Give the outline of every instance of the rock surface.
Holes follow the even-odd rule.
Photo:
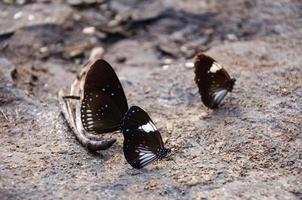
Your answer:
[[[302,121],[302,2],[297,0],[264,1],[260,0],[208,1],[193,0],[181,1],[170,0],[156,1],[129,0],[125,1],[99,1],[74,4],[58,0],[52,1],[25,1],[22,5],[13,2],[0,4],[0,139],[1,143],[0,160],[0,199],[231,199],[302,199],[302,139],[301,135]],[[141,170],[132,169],[125,161],[122,150],[122,134],[111,133],[118,140],[109,150],[92,153],[80,146],[61,115],[56,93],[60,88],[69,86],[88,58],[92,49],[104,48],[104,58],[112,64],[121,80],[130,105],[139,105],[148,112],[161,132],[167,147],[172,148],[172,154],[168,159],[152,164]],[[204,51],[222,64],[237,81],[232,93],[227,96],[218,110],[208,110],[201,102],[194,80],[193,69],[185,66],[199,49]],[[90,34],[82,33],[86,27],[95,27]]]

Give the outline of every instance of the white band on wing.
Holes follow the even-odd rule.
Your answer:
[[[226,96],[227,92],[227,90],[221,90],[219,91],[214,93],[214,100],[216,103],[220,103],[225,96]]]
[[[147,133],[156,131],[157,129],[154,124],[150,121],[148,123],[137,128],[146,132],[147,132]]]
[[[221,69],[223,68],[217,63],[215,62],[214,61],[209,71],[212,73],[215,73]]]

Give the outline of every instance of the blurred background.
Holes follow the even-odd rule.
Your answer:
[[[229,1],[213,0],[1,0],[0,6],[0,138],[2,149],[0,153],[0,199],[9,199],[195,199],[302,199],[302,181],[301,174],[302,144],[301,131],[302,117],[302,56],[302,2],[298,0],[235,0]],[[175,150],[169,160],[158,163],[139,171],[129,168],[122,155],[122,137],[118,132],[111,135],[119,140],[111,149],[95,154],[88,152],[78,144],[60,113],[60,108],[57,101],[58,89],[68,87],[91,55],[98,55],[112,64],[120,78],[130,105],[139,105],[146,109],[161,131],[167,146]],[[192,63],[194,55],[200,50],[213,57],[237,80],[233,93],[228,95],[219,110],[212,112],[202,105],[195,82]]]

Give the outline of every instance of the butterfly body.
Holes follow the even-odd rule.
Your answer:
[[[195,61],[194,65],[195,69],[195,81],[198,86],[202,101],[206,106],[212,109],[217,108],[218,106],[227,94],[227,93],[232,91],[234,85],[236,80],[230,77],[226,70],[218,63],[212,58],[203,54],[198,54]]]

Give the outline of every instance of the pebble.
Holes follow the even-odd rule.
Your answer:
[[[123,19],[124,18],[120,15],[116,15],[113,20],[111,20],[108,24],[109,27],[113,27],[118,25]]]
[[[169,65],[164,65],[163,64],[162,69],[166,70],[171,66]]]
[[[23,16],[23,12],[22,11],[18,11],[20,12],[15,13],[13,17],[15,20],[16,20],[22,17]]]
[[[96,28],[92,26],[88,27],[85,27],[82,31],[83,34],[91,35],[95,34],[96,30]]]
[[[226,35],[227,40],[232,41],[234,41],[238,40],[237,36],[234,34],[227,34],[227,37]]]
[[[192,62],[186,62],[185,65],[186,68],[190,69],[194,67],[194,63]]]
[[[49,51],[48,47],[46,46],[44,46],[39,49],[41,53],[45,53]]]
[[[167,122],[166,125],[167,130],[170,135],[173,131],[174,129],[174,124],[171,122]]]
[[[173,64],[172,63],[172,59],[167,58],[163,60],[163,63],[167,65]]]
[[[28,20],[31,21],[35,20],[35,16],[31,14],[28,16]]]
[[[96,47],[92,49],[90,55],[89,60],[95,60],[103,57],[104,52],[104,48],[102,47]]]

